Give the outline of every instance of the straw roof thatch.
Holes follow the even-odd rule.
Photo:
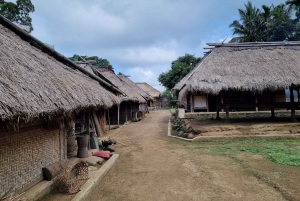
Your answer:
[[[111,83],[117,87],[122,91],[123,91],[126,96],[127,97],[121,97],[121,100],[124,101],[132,101],[141,103],[145,103],[147,101],[133,88],[132,88],[130,84],[129,84],[120,77],[114,73],[113,69],[108,67],[108,68],[103,67],[101,68],[97,68],[93,67],[95,74],[106,80],[106,81]]]
[[[129,85],[146,100],[151,100],[154,98],[152,97],[147,93],[139,87],[130,79],[129,78],[128,76],[122,75],[118,75],[119,77]]]
[[[223,90],[239,90],[244,91],[248,90],[259,93],[265,90],[273,90],[285,89],[291,86],[291,84],[298,85],[300,84],[300,43],[296,42],[282,43],[250,43],[228,44],[210,44],[215,46],[207,56],[193,69],[191,73],[181,80],[172,90],[179,91],[179,97],[180,101],[188,92],[199,92],[211,94],[217,94]]]
[[[51,55],[59,55],[59,53],[52,51],[45,53],[45,49],[38,48],[41,42],[31,36],[26,36],[22,31],[15,28],[0,15],[0,94],[0,118],[2,121],[12,119],[22,119],[29,120],[36,117],[43,116],[49,116],[57,114],[62,114],[85,108],[100,107],[110,108],[113,104],[118,104],[120,101],[116,95],[102,87],[99,82],[91,78],[87,75],[67,65],[62,61],[67,59],[61,56],[61,61]],[[30,37],[31,42],[27,42],[28,37]],[[69,64],[73,63],[68,60]]]
[[[151,86],[147,83],[143,82],[139,83],[134,83],[143,90],[150,95],[155,98],[159,98],[161,95],[160,91],[159,91]]]

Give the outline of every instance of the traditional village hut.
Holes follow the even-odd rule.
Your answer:
[[[43,180],[42,168],[67,158],[68,137],[68,133],[74,124],[76,113],[81,112],[87,114],[87,111],[100,108],[110,108],[115,104],[119,104],[120,100],[117,95],[122,93],[119,89],[83,69],[46,45],[22,30],[0,15],[0,137],[0,197],[6,193],[16,191],[21,192]],[[89,123],[89,119],[85,123]]]
[[[139,83],[137,83],[135,84],[147,93],[152,97],[153,97],[153,99],[149,101],[148,102],[148,106],[152,108],[156,108],[161,106],[161,102],[160,101],[161,95],[160,91],[154,88],[147,83],[143,82]]]
[[[140,103],[139,108],[139,113],[140,111],[139,117],[141,114],[144,118],[146,112],[148,112],[148,108],[147,103],[148,101],[152,101],[153,99],[149,94],[144,91],[139,87],[130,79],[129,80],[129,76],[123,75],[118,75],[120,78],[130,86],[132,86],[130,87],[142,96],[146,101],[147,102],[144,102]]]
[[[290,108],[291,112],[292,120],[295,120],[295,107],[300,104],[294,102],[294,90],[299,91],[300,77],[300,42],[272,42],[268,43],[262,42],[256,42],[254,43],[238,43],[218,44],[210,43],[209,46],[213,46],[209,52],[198,65],[173,88],[174,92],[190,112],[199,111],[218,111],[222,109],[226,110],[226,117],[229,118],[229,111],[235,110],[240,111],[250,110],[254,111],[270,109],[272,118],[275,118],[274,108]],[[285,91],[288,88],[291,92],[290,103],[286,103]]]
[[[121,101],[120,105],[112,107],[108,112],[107,116],[109,121],[110,125],[115,125],[120,126],[118,125],[123,124],[128,121],[134,120],[138,120],[138,114],[140,110],[140,106],[141,104],[145,104],[146,102],[145,98],[138,93],[128,82],[123,80],[120,76],[116,75],[111,67],[93,67],[94,73],[104,79],[108,82],[116,86],[122,91],[123,91],[126,96],[120,97]]]

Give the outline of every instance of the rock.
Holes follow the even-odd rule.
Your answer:
[[[179,131],[178,134],[179,138],[180,137],[184,134],[184,131]]]
[[[184,138],[187,138],[187,133],[185,133],[181,136]]]
[[[193,139],[195,136],[194,135],[190,133],[190,134],[187,135],[188,140],[189,139]]]
[[[185,129],[187,131],[185,132],[191,133],[189,132],[193,132],[193,129],[191,125],[187,125]]]
[[[297,134],[298,133],[297,130],[293,129],[289,131],[291,132],[289,133],[293,134]]]
[[[111,152],[114,152],[115,150],[115,148],[111,145],[106,148],[106,149]]]

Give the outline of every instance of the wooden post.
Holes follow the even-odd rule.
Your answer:
[[[258,98],[256,93],[255,95],[255,102],[257,105],[258,102]],[[255,110],[258,111],[258,107],[256,107]]]
[[[293,83],[290,88],[290,96],[291,110],[291,121],[293,122],[297,121],[295,115],[295,109],[294,98],[294,94],[293,92],[294,88]]]
[[[90,111],[88,111],[86,117],[87,115],[86,119],[87,117],[87,130],[86,130],[88,134],[88,135],[90,139],[90,122],[91,124],[90,119]],[[88,149],[90,149],[90,140],[88,140]]]
[[[110,116],[109,109],[107,109],[108,113],[108,118],[109,128],[110,131],[111,127],[110,124],[111,126],[110,121]]]
[[[117,118],[118,124],[118,128],[120,125],[120,121],[119,123],[120,117],[120,104],[118,104],[118,120]]]
[[[208,113],[209,111],[209,106],[208,99],[208,95],[207,93],[206,99],[207,111]]]
[[[190,93],[190,102],[191,112],[194,112],[194,100],[193,95],[194,94]]]
[[[225,122],[228,123],[230,122],[229,117],[229,92],[226,92],[226,118]]]
[[[229,104],[226,104],[226,118],[225,122],[229,123],[230,122],[229,117]]]
[[[274,100],[274,96],[273,92],[270,92],[270,101],[272,105],[271,110],[271,117],[269,118],[273,119],[277,118],[275,116],[274,105],[273,107]]]
[[[219,106],[217,106],[217,115],[216,119],[221,119],[219,115],[219,110],[220,112]]]
[[[126,123],[128,120],[127,107],[126,101],[125,103],[125,119]]]
[[[92,112],[92,115],[95,126],[97,134],[98,137],[102,136],[102,132],[101,127],[100,125],[97,117],[96,112],[94,109]]]
[[[225,103],[224,102],[223,97],[223,93],[219,94],[221,95],[221,104]],[[223,107],[221,111],[224,112],[224,111]]]

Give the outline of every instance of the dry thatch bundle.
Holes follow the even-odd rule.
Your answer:
[[[126,94],[127,97],[122,97],[122,100],[126,100],[133,101],[141,103],[145,103],[146,101],[143,97],[132,88],[130,84],[129,84],[120,77],[114,73],[114,71],[110,68],[97,68],[93,67],[94,73],[102,78],[116,86],[122,91]]]
[[[223,90],[238,90],[245,91],[249,90],[254,92],[259,93],[265,90],[272,90],[272,91],[285,89],[291,86],[291,84],[298,85],[300,84],[300,43],[278,43],[274,44],[270,43],[264,43],[250,44],[245,44],[221,45],[212,49],[212,51],[184,78],[172,89],[178,92],[180,89],[179,96],[179,100],[183,99],[188,92],[194,93],[199,92],[210,94],[217,94]]]
[[[92,79],[85,74],[66,65],[63,61],[59,61],[50,54],[44,52],[40,49],[33,46],[28,42],[20,38],[16,33],[2,25],[0,20],[0,95],[0,120],[19,119],[23,119],[27,120],[41,116],[48,116],[67,113],[75,110],[76,111],[87,108],[97,107],[110,108],[113,104],[117,104],[121,101],[117,96],[100,85],[96,80]]]
[[[155,98],[159,98],[161,95],[160,91],[159,91],[148,84],[144,82],[142,83],[135,83],[137,86],[147,93],[152,97]]]

